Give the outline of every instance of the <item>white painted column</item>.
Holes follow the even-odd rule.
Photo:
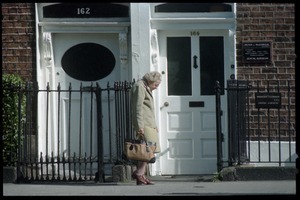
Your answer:
[[[149,3],[131,3],[131,32],[132,48],[131,46],[132,52],[132,77],[136,79],[136,80],[142,77],[146,73],[150,71],[151,62],[150,53],[150,7]]]

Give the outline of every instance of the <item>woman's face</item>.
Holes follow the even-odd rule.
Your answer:
[[[153,82],[148,85],[151,91],[152,91],[158,88],[161,82],[160,80],[156,82]]]

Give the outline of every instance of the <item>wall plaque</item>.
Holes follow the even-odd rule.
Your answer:
[[[270,41],[265,41],[263,42],[243,42],[242,44],[242,48],[243,54],[242,52],[243,58],[243,62],[246,63],[268,63],[272,61],[272,42]]]
[[[281,108],[281,94],[277,92],[257,92],[255,95],[255,102],[256,108]]]

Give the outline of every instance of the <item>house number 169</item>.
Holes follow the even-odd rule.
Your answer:
[[[80,15],[89,15],[90,13],[90,8],[77,8],[77,14]]]
[[[191,32],[191,36],[195,36],[195,35],[199,36],[200,32],[198,31],[191,31],[190,34]]]

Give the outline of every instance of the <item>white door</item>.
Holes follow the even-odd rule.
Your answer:
[[[163,31],[159,32],[160,58],[161,71],[163,75],[163,80],[159,89],[160,93],[159,107],[160,111],[160,135],[162,151],[160,154],[161,175],[211,174],[217,172],[216,129],[215,98],[215,81],[218,80],[223,87],[228,77],[226,67],[230,66],[227,59],[227,54],[225,50],[228,46],[228,36],[220,31]],[[223,132],[225,135],[225,121],[226,113],[223,113],[222,122]],[[224,94],[221,99],[222,106],[226,106]]]
[[[92,95],[89,89],[81,94],[73,91],[70,98],[68,90],[71,85],[70,89],[79,91],[82,85],[83,90],[91,86],[96,87],[97,82],[101,88],[107,88],[108,81],[112,88],[114,81],[120,80],[119,42],[119,33],[53,33],[54,75],[53,86],[55,90],[60,83],[61,90],[68,91],[60,93],[60,108],[59,119],[60,147],[61,151],[66,153],[66,156],[76,154],[91,156],[97,155],[97,104],[95,92]],[[115,129],[110,135],[109,130],[109,123],[113,123],[107,117],[103,117],[103,141],[107,141],[103,144],[104,157],[109,157],[109,135],[114,137]],[[102,96],[103,101],[102,106],[103,116],[108,116],[108,103],[110,103],[112,110],[114,106],[114,95],[111,91],[109,99],[107,93],[103,91]],[[57,93],[53,93],[50,100],[53,104],[52,116],[50,116],[53,122],[56,123],[58,114]],[[57,136],[53,136],[54,142]],[[52,127],[58,127],[57,124]]]

